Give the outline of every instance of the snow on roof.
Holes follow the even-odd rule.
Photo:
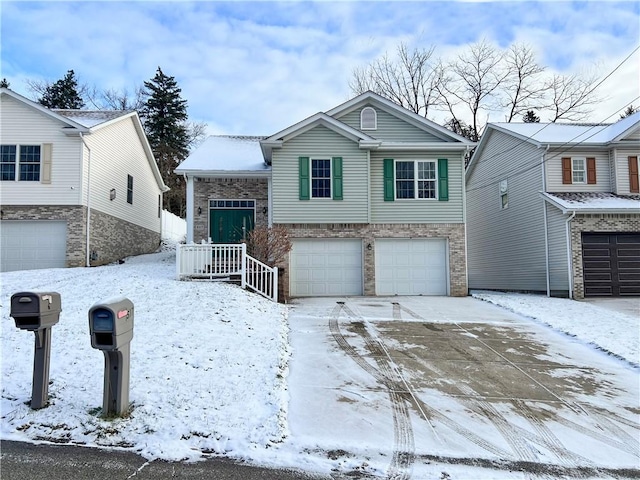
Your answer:
[[[106,110],[102,111],[92,110],[74,110],[52,109],[52,111],[73,121],[85,127],[90,128],[105,122],[130,114],[132,110]]]
[[[581,192],[574,192],[568,193],[546,193],[542,195],[562,209],[568,211],[582,211],[586,210],[591,211],[628,211],[628,213],[640,213],[640,195],[623,196],[610,193],[600,192],[587,193]]]
[[[613,124],[574,124],[552,123],[491,123],[495,126],[522,136],[527,137],[534,141],[541,143],[607,143],[612,141],[635,125],[640,123],[640,111]]]
[[[265,163],[259,141],[267,137],[259,136],[237,136],[217,135],[210,136],[178,166],[175,172],[196,171],[269,171],[270,168]]]

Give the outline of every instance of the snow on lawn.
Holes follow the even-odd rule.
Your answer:
[[[288,400],[286,381],[289,350],[285,307],[229,284],[175,281],[175,251],[129,258],[124,264],[100,267],[10,272],[1,274],[2,288],[1,352],[2,388],[0,437],[12,440],[36,440],[129,448],[150,459],[197,459],[206,451],[242,457],[254,448],[264,448],[283,442],[288,433],[286,420]],[[88,310],[95,302],[123,295],[134,303],[134,336],[131,344],[130,399],[133,408],[128,418],[104,419],[100,416],[103,396],[104,354],[91,348],[88,324]],[[62,310],[59,323],[52,328],[52,341],[49,391],[50,407],[39,410],[30,410],[34,340],[34,333],[18,330],[10,315],[10,296],[18,291],[54,291],[61,294]]]
[[[475,291],[471,296],[495,304],[518,314],[535,319],[541,322],[619,357],[626,360],[634,366],[640,366],[640,315],[633,316],[603,308],[589,303],[560,298],[552,298],[542,295],[505,293],[499,292]]]

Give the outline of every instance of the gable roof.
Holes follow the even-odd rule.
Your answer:
[[[270,167],[265,163],[259,142],[267,137],[260,136],[239,136],[217,135],[210,136],[179,165],[174,171],[179,174],[194,174],[200,176],[216,175],[214,176],[229,175],[237,176],[243,174],[252,174],[256,175],[269,173]]]
[[[611,124],[580,124],[558,123],[488,123],[476,150],[471,159],[467,169],[467,176],[474,169],[476,161],[484,149],[491,136],[492,131],[499,131],[520,140],[521,143],[529,143],[537,147],[548,146],[565,146],[570,147],[578,145],[593,146],[608,146],[620,141],[635,131],[640,129],[640,111]]]
[[[623,196],[605,192],[574,192],[552,193],[539,192],[544,200],[558,208],[564,213],[574,212],[585,213],[640,213],[640,195]]]
[[[161,191],[165,192],[169,190],[163,180],[151,148],[138,115],[136,111],[113,111],[109,110],[101,111],[50,109],[10,90],[5,88],[0,88],[0,95],[6,95],[18,101],[42,114],[62,123],[64,134],[69,135],[88,135],[97,130],[113,123],[129,118],[131,119],[155,179]]]
[[[326,114],[335,118],[340,117],[360,108],[367,104],[373,104],[378,108],[411,124],[419,128],[447,141],[472,145],[475,144],[468,139],[457,134],[448,129],[413,112],[371,91],[367,91],[326,112]]]

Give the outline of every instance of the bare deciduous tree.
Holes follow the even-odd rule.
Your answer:
[[[554,74],[546,86],[550,96],[550,101],[546,106],[551,112],[550,122],[555,122],[561,119],[569,121],[578,121],[586,119],[591,111],[591,106],[596,104],[601,100],[593,93],[597,80],[594,75],[584,77],[576,75],[564,75]]]
[[[288,231],[285,227],[276,225],[272,227],[255,227],[247,236],[247,251],[251,256],[268,265],[273,266],[281,263],[293,246],[289,237]]]
[[[510,122],[517,117],[523,115],[534,106],[540,106],[543,101],[546,90],[541,78],[545,68],[537,63],[532,49],[524,44],[514,44],[506,52],[504,60],[508,72],[503,91],[504,101],[502,105],[507,111],[506,121]]]

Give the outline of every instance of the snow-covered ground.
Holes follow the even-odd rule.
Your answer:
[[[130,449],[149,459],[196,460],[209,453],[232,456],[260,463],[314,468],[327,473],[335,466],[329,458],[310,464],[307,446],[288,430],[288,364],[292,352],[288,343],[287,308],[227,283],[183,282],[175,280],[175,251],[169,248],[159,253],[130,258],[123,264],[100,267],[11,272],[1,274],[1,412],[0,438],[25,441],[48,441]],[[588,303],[540,296],[475,292],[474,296],[545,324],[620,357],[634,370],[638,369],[640,318],[606,310]],[[135,305],[134,337],[131,346],[131,413],[124,419],[105,419],[101,417],[104,360],[102,352],[91,348],[88,325],[88,310],[95,302],[117,296],[127,296]],[[34,334],[18,330],[9,314],[11,294],[21,291],[55,291],[61,294],[63,310],[58,324],[53,327],[49,393],[50,406],[41,410],[30,410]],[[458,466],[459,478],[464,478],[464,466]]]

